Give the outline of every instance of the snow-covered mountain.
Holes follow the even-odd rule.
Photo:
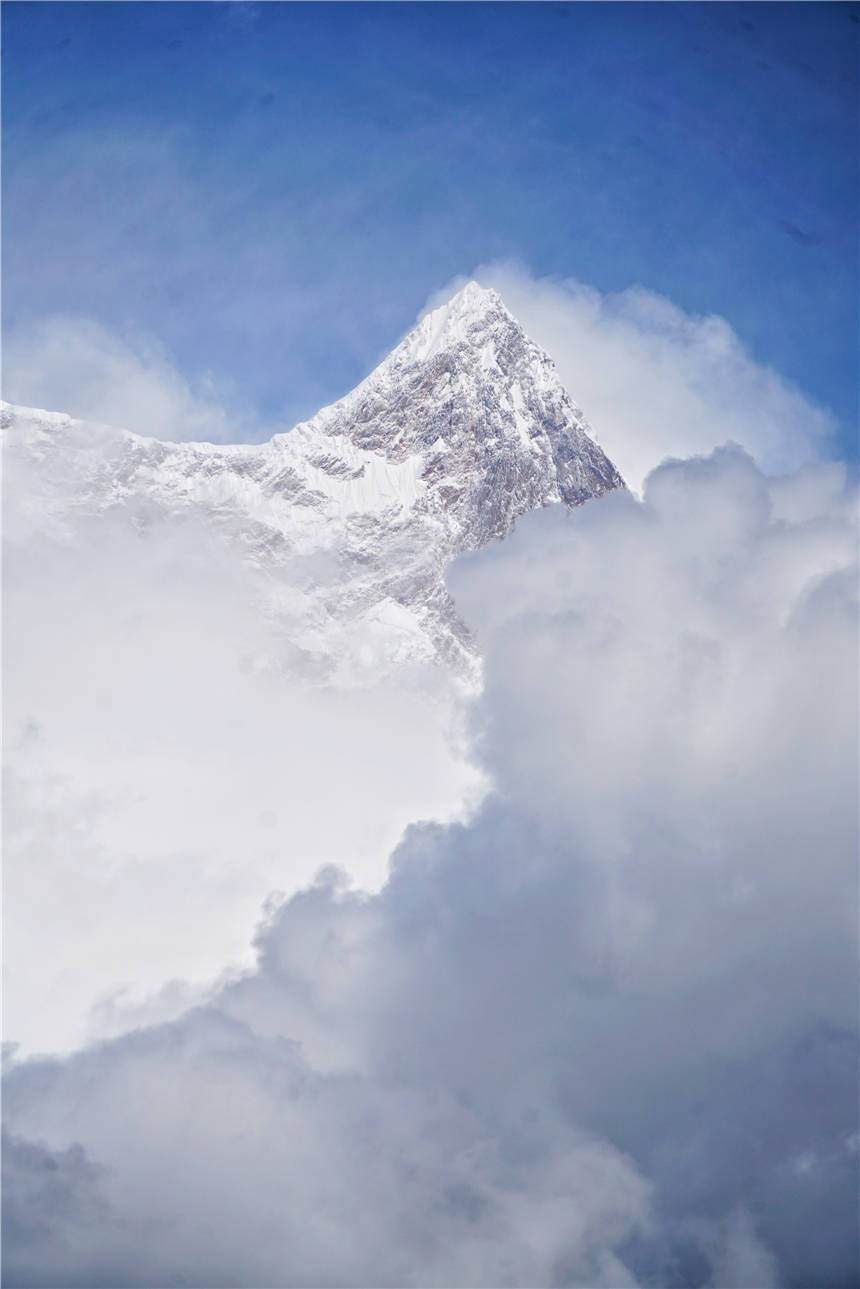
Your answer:
[[[326,864],[340,865],[361,888],[378,888],[403,829],[416,819],[462,820],[481,797],[485,778],[471,760],[462,730],[467,698],[480,678],[479,655],[445,588],[445,569],[454,556],[505,535],[523,512],[553,502],[578,503],[622,484],[558,381],[552,362],[525,335],[495,294],[472,284],[429,315],[357,389],[310,420],[260,446],[169,443],[47,412],[7,407],[4,492],[7,713],[6,898],[17,913],[7,937],[7,1033],[29,1050],[70,1050],[86,1039],[169,1016],[192,995],[172,992],[176,980],[203,992],[225,965],[251,965],[253,928],[271,892],[300,890]]]
[[[80,519],[122,510],[143,533],[159,522],[201,518],[243,549],[246,558],[266,574],[268,612],[276,616],[293,651],[293,663],[308,676],[343,684],[370,680],[396,662],[441,660],[467,675],[473,666],[473,647],[444,587],[444,570],[454,556],[506,535],[520,514],[555,501],[574,506],[624,484],[590,434],[588,425],[561,385],[552,360],[526,336],[496,293],[471,282],[446,304],[430,313],[356,389],[309,420],[261,445],[174,444],[76,420],[66,415],[4,405],[8,505],[15,516],[12,533],[25,540],[29,530],[62,542],[73,538]]]

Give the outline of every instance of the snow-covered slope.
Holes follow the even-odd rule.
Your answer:
[[[309,676],[344,684],[370,680],[393,664],[441,659],[467,675],[473,666],[473,648],[444,588],[444,569],[455,555],[505,535],[520,514],[555,501],[575,505],[623,484],[621,477],[594,441],[585,420],[566,394],[547,355],[528,339],[496,293],[471,282],[448,303],[428,314],[366,380],[344,398],[263,445],[174,444],[75,420],[65,415],[5,406],[7,494],[13,540],[37,534],[62,542],[73,539],[80,521],[120,510],[143,532],[163,520],[201,519],[244,550],[245,556],[267,574],[268,611],[279,619],[298,665]]]

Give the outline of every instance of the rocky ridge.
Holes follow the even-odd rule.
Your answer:
[[[80,518],[122,513],[143,533],[159,522],[201,517],[266,574],[267,611],[279,619],[296,665],[309,677],[343,684],[367,683],[393,664],[441,660],[465,676],[474,671],[474,648],[444,586],[444,569],[455,556],[505,536],[522,513],[555,502],[573,506],[623,485],[623,479],[593,439],[587,422],[563,389],[551,359],[527,337],[496,293],[471,282],[447,303],[429,314],[355,390],[301,424],[261,445],[170,443],[76,420],[64,415],[5,405],[7,494],[18,513],[17,532],[32,530],[62,542],[73,538]]]

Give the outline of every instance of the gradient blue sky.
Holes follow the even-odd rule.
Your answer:
[[[5,211],[5,324],[9,329],[57,312],[88,316],[125,335],[158,337],[186,375],[211,371],[227,400],[264,418],[299,419],[355,384],[408,327],[430,292],[491,258],[516,258],[536,276],[573,277],[608,292],[641,283],[694,313],[721,313],[759,359],[771,365],[841,417],[845,453],[856,455],[858,269],[857,262],[857,4],[33,3],[12,0],[4,5]]]

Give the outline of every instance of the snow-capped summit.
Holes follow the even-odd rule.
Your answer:
[[[463,339],[481,318],[491,313],[498,317],[504,314],[516,326],[516,322],[505,307],[500,297],[493,289],[482,287],[472,279],[448,301],[424,314],[417,325],[395,353],[407,346],[410,358],[419,361],[425,361],[447,345]]]
[[[589,427],[562,387],[552,360],[527,337],[496,293],[470,281],[446,303],[428,313],[375,370],[344,398],[263,445],[173,444],[33,410],[8,408],[7,481],[13,505],[26,494],[27,526],[66,541],[82,516],[125,513],[143,527],[191,511],[244,548],[249,561],[266,570],[274,586],[271,609],[283,617],[285,631],[316,674],[351,681],[402,660],[442,658],[468,669],[473,651],[444,586],[444,567],[459,553],[505,536],[519,515],[555,501],[575,505],[624,484],[589,432]],[[308,556],[328,555],[326,578],[307,575]]]
[[[289,433],[290,446],[323,438],[346,452],[346,443],[381,456],[391,464],[422,462],[416,479],[421,496],[407,499],[422,512],[444,515],[454,544],[446,553],[479,546],[492,537],[503,537],[519,514],[556,500],[573,505],[621,484],[620,476],[590,436],[589,427],[562,387],[553,362],[525,334],[496,293],[471,281],[446,303],[428,314],[357,389]]]

